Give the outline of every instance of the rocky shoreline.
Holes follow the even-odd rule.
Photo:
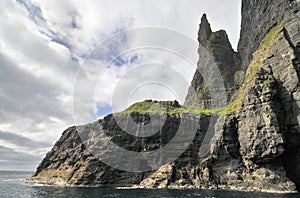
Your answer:
[[[68,184],[64,181],[62,179],[59,183],[57,180],[53,179],[51,182],[51,178],[46,178],[43,180],[29,178],[29,179],[26,180],[26,184],[34,186],[36,185],[41,186],[64,187],[63,188],[67,187],[68,188],[78,188],[82,187],[93,188],[105,188],[126,189],[146,189],[153,190],[157,189],[182,190],[188,190],[186,189],[193,190],[222,190],[236,192],[259,192],[271,194],[296,194],[300,193],[296,190],[292,191],[284,191],[280,190],[280,191],[264,189],[265,190],[257,189],[253,189],[237,188],[230,186],[222,186],[205,188],[205,187],[196,188],[193,186],[185,186],[171,187],[163,188],[165,187],[159,188],[150,188],[138,186],[117,186],[109,185],[105,186],[101,185],[80,185]]]

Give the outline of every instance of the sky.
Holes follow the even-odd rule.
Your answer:
[[[0,1],[0,170],[34,170],[45,155],[51,148],[67,127],[94,121],[112,112],[120,111],[135,102],[150,98],[160,100],[177,100],[183,102],[194,73],[197,60],[197,33],[201,16],[206,13],[214,31],[225,28],[234,49],[236,49],[239,37],[240,25],[240,0],[232,0],[228,1],[220,0],[126,0],[89,0],[85,1],[77,0],[67,1],[55,0],[48,1],[36,0],[14,0],[9,1]]]

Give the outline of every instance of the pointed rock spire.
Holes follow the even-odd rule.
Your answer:
[[[209,22],[208,22],[206,14],[203,14],[202,18],[201,16],[201,21],[199,30],[198,35],[198,40],[200,44],[205,45],[205,44],[210,37],[212,33],[212,32]]]

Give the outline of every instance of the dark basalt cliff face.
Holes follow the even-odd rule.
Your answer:
[[[242,0],[242,17],[241,34],[240,41],[238,47],[239,54],[241,55],[242,61],[242,66],[243,70],[247,69],[252,59],[252,55],[256,50],[259,46],[261,41],[271,29],[279,23],[285,22],[285,28],[289,29],[295,43],[297,43],[297,28],[299,27],[298,10],[299,12],[298,0],[266,0],[262,1],[256,0]]]
[[[147,184],[147,187],[156,187],[170,184],[172,181],[174,186],[177,180],[180,180],[183,175],[190,178],[190,168],[195,167],[199,162],[199,148],[207,130],[211,116],[205,115],[197,115],[187,114],[180,117],[175,114],[168,114],[166,121],[160,131],[156,134],[148,138],[135,137],[128,134],[120,128],[116,121],[124,123],[128,123],[128,119],[132,118],[136,123],[145,125],[151,121],[148,113],[142,114],[135,112],[113,116],[110,115],[101,120],[83,126],[71,127],[65,131],[59,141],[57,141],[52,150],[48,153],[39,166],[33,178],[40,183],[56,185],[79,185],[102,186],[130,186],[142,184]],[[170,142],[177,134],[179,125],[181,126],[181,130],[186,131],[191,129],[191,125],[195,123],[202,126],[197,129],[196,135],[189,146],[181,156],[171,164],[161,168],[167,169],[171,172],[166,172],[165,178],[157,178],[149,183],[148,179],[155,175],[157,171],[136,173],[128,172],[115,169],[101,162],[102,157],[110,157],[122,159],[122,163],[131,163],[115,152],[110,154],[109,146],[106,138],[121,147],[127,150],[137,152],[142,152],[156,150]],[[151,166],[152,160],[140,165],[147,166]],[[101,151],[101,155],[97,155],[97,151]],[[171,148],[168,152],[174,152]],[[155,161],[160,161],[158,157]]]
[[[224,80],[228,96],[228,105],[221,110],[211,109],[209,92],[203,78],[199,72],[195,74],[184,107],[175,103],[164,103],[168,109],[166,122],[159,132],[150,138],[138,138],[127,134],[119,127],[112,115],[91,124],[67,129],[41,163],[31,180],[33,182],[60,185],[127,186],[145,188],[197,188],[249,190],[271,192],[292,192],[300,188],[300,61],[300,4],[299,0],[242,0],[242,26],[238,52],[234,52],[225,31],[212,32],[206,16],[202,16],[198,38],[199,42],[214,58]],[[116,144],[128,150],[139,152],[145,152],[158,149],[173,139],[177,132],[182,119],[186,120],[185,124],[182,129],[188,132],[190,129],[189,124],[195,123],[199,124],[195,137],[186,151],[172,163],[164,165],[157,170],[141,173],[133,173],[119,170],[109,167],[92,154],[92,149],[106,151],[107,142],[101,142],[105,135]],[[149,112],[136,109],[116,115],[126,123],[130,117],[137,123],[146,125],[150,122]],[[204,156],[198,154],[210,123],[214,123],[214,134],[211,141],[209,153]],[[146,103],[158,103],[153,100]],[[198,66],[203,67],[200,60]],[[151,162],[144,165],[152,166]]]

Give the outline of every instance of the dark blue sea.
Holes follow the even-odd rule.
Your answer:
[[[225,191],[197,190],[148,190],[126,189],[100,188],[72,187],[73,188],[60,187],[38,186],[33,186],[25,184],[25,179],[30,177],[32,173],[30,172],[16,172],[0,171],[0,197],[24,198],[31,197],[50,197],[48,198],[65,197],[77,198],[92,197],[117,198],[121,197],[130,198],[135,197],[142,198],[140,197],[167,198],[179,197],[186,198],[194,197],[213,198],[231,198],[235,197],[242,198],[249,198],[256,197],[254,198],[264,197],[279,198],[283,197],[296,198],[300,198],[300,194],[277,194],[236,192]]]

